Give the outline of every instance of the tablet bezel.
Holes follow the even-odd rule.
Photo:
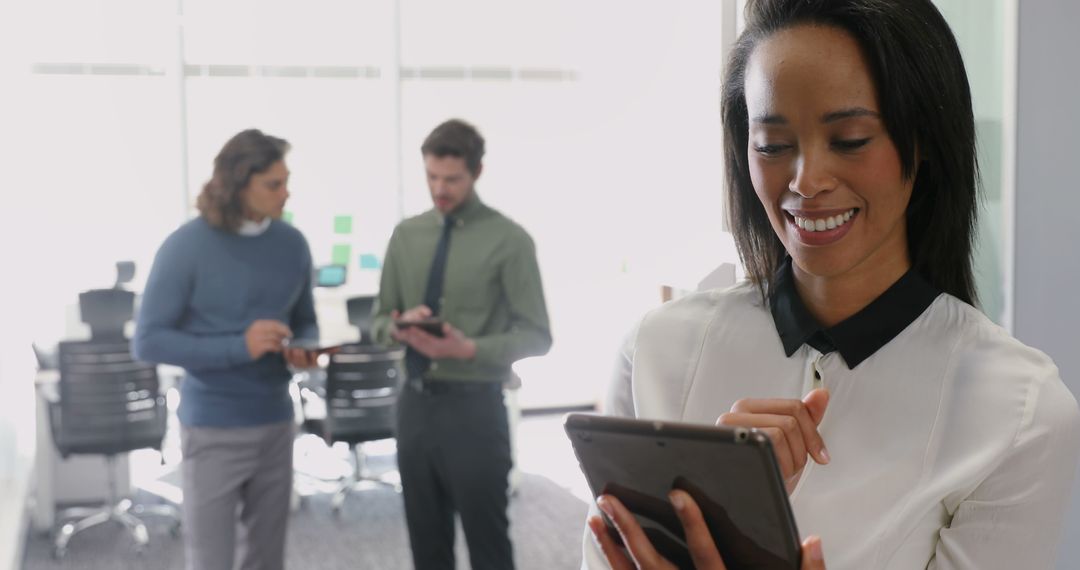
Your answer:
[[[644,455],[662,445],[669,450],[677,447],[679,441],[711,442],[717,444],[717,455],[734,446],[750,447],[765,464],[766,481],[741,480],[728,483],[750,490],[755,489],[766,497],[768,508],[774,508],[781,524],[787,526],[778,531],[788,536],[783,541],[786,546],[785,559],[794,561],[793,569],[797,569],[801,555],[798,530],[771,442],[766,434],[757,429],[647,420],[582,413],[572,413],[565,417],[564,428],[570,440],[582,471],[594,496],[598,496],[609,482],[597,480],[597,466],[610,461],[610,458],[592,457],[582,439],[598,433],[626,436],[624,441]],[[681,474],[673,471],[669,479],[673,480]],[[630,488],[642,488],[648,485],[634,485],[631,480]],[[605,521],[614,533],[612,523],[604,516]]]

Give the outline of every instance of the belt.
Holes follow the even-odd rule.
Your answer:
[[[502,382],[488,381],[436,381],[413,378],[406,381],[406,386],[411,390],[418,393],[438,395],[443,394],[493,393],[501,393],[503,386]]]

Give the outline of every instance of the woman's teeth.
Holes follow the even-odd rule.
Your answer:
[[[804,230],[810,232],[819,232],[834,229],[849,221],[856,211],[854,208],[845,213],[825,218],[813,219],[794,216],[795,224]]]

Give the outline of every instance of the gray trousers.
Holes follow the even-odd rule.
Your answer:
[[[292,487],[294,424],[290,421],[259,426],[235,428],[183,427],[181,432],[183,489],[183,508],[186,566],[187,570],[233,570],[235,559],[240,562],[235,567],[244,570],[279,570],[283,569],[287,522]]]

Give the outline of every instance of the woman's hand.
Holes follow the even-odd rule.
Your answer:
[[[629,557],[608,532],[605,524],[599,516],[588,518],[588,525],[600,548],[613,570],[649,569],[676,570],[676,566],[658,553],[632,514],[615,498],[609,495],[603,495],[598,498],[597,504],[613,522],[629,552]],[[705,522],[700,509],[690,495],[680,490],[673,490],[668,496],[683,527],[692,560],[695,568],[709,570],[727,570]],[[825,570],[820,538],[811,536],[802,543],[802,570]]]
[[[716,423],[720,425],[757,428],[766,434],[772,442],[789,495],[793,490],[810,456],[819,464],[827,464],[830,460],[825,444],[817,429],[824,415],[829,399],[828,390],[821,388],[811,391],[802,400],[790,399],[746,399],[737,401],[728,413],[722,414]]]

